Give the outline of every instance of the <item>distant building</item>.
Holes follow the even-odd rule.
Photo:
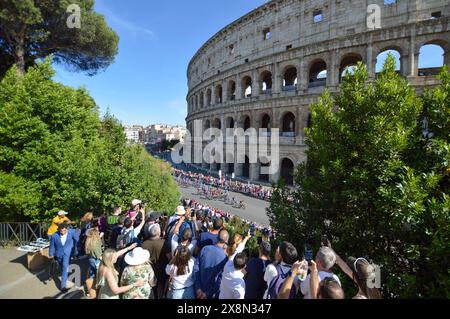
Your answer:
[[[186,133],[186,128],[182,126],[175,126],[163,124],[155,124],[145,127],[138,125],[125,125],[125,131],[127,140],[134,143],[140,143],[155,144],[159,141],[168,141],[179,140],[183,143]]]
[[[136,143],[144,143],[144,130],[143,126],[137,125],[126,125],[125,127],[124,125],[126,137],[129,142]]]
[[[170,141],[177,140],[184,141],[186,133],[186,128],[181,126],[175,126],[159,124],[155,124],[150,126],[148,143],[154,144],[158,141]]]

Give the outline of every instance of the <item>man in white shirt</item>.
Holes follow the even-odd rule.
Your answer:
[[[317,265],[318,275],[319,279],[319,283],[327,277],[331,277],[335,280],[341,285],[339,278],[331,272],[331,268],[333,267],[336,261],[336,256],[334,252],[331,248],[323,246],[319,250],[316,256],[315,261]],[[303,295],[305,296],[304,299],[311,299],[310,288],[310,275],[308,275],[305,281],[301,282],[300,288]]]
[[[244,277],[245,273],[245,269],[248,259],[245,253],[239,253],[232,259],[227,262],[224,268],[223,276],[221,282],[220,290],[219,299],[244,299],[245,295],[245,282]]]

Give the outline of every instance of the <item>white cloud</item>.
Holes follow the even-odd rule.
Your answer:
[[[102,2],[98,2],[99,12],[103,13],[106,17],[108,19],[114,24],[119,27],[131,33],[135,39],[139,34],[143,34],[157,40],[156,34],[151,30],[147,28],[137,25],[131,21],[129,21],[117,15],[109,8]]]

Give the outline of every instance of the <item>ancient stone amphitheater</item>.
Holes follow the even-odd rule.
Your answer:
[[[273,0],[257,8],[219,31],[202,46],[191,60],[187,70],[189,92],[187,96],[188,107],[187,126],[192,133],[195,120],[202,120],[202,129],[218,128],[224,131],[228,128],[267,128],[269,132],[274,128],[280,129],[279,171],[270,175],[260,174],[261,162],[250,163],[247,156],[244,163],[208,163],[204,160],[197,165],[216,171],[227,173],[254,181],[276,181],[281,175],[292,184],[292,172],[295,166],[306,159],[304,128],[309,125],[308,105],[316,101],[326,87],[332,92],[338,91],[343,72],[361,60],[366,64],[371,78],[375,78],[380,57],[386,50],[393,50],[399,61],[399,72],[418,90],[437,84],[436,75],[443,63],[450,65],[450,0]],[[430,45],[439,45],[442,53],[431,58],[438,64],[434,67],[421,68],[422,49]],[[200,148],[196,147],[192,154],[202,152],[206,142]]]

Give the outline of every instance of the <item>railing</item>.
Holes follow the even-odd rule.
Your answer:
[[[296,85],[292,85],[288,86],[284,86],[282,87],[282,91],[285,92],[296,91],[297,87]]]
[[[441,72],[442,68],[440,67],[436,67],[432,68],[423,68],[418,70],[419,77],[420,76],[435,76],[439,74]]]
[[[318,80],[311,81],[308,86],[309,88],[313,88],[317,87],[326,86],[326,79],[316,79]]]
[[[295,132],[280,132],[280,136],[283,137],[295,137]]]
[[[0,247],[13,246],[18,246],[25,245],[40,238],[46,238],[47,234],[48,224],[44,223],[33,224],[29,223],[0,223]]]

